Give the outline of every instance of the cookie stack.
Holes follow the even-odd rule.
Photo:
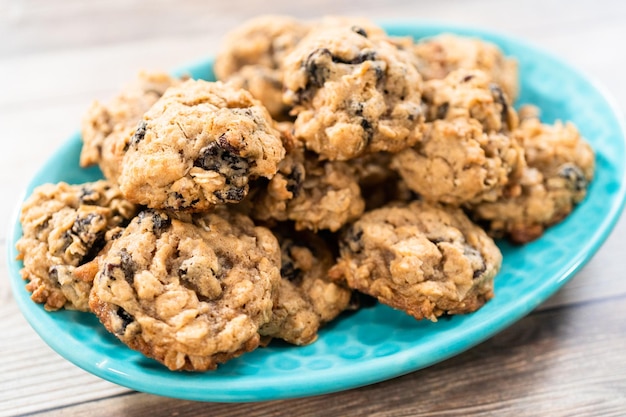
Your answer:
[[[49,310],[65,308],[94,312],[105,327],[127,345],[175,370],[205,371],[278,338],[298,346],[315,342],[319,328],[349,309],[357,309],[364,294],[422,320],[475,311],[493,296],[493,282],[503,258],[492,238],[507,238],[519,244],[538,238],[546,228],[563,219],[584,198],[594,170],[594,153],[571,123],[543,124],[534,106],[513,107],[518,91],[517,64],[489,42],[447,34],[421,40],[393,37],[366,19],[335,17],[305,22],[282,16],[265,16],[251,20],[228,34],[215,63],[216,82],[172,77],[166,74],[144,72],[107,104],[93,103],[84,118],[81,166],[99,165],[105,179],[88,184],[48,184],[38,187],[22,206],[23,237],[16,243],[31,298]]]

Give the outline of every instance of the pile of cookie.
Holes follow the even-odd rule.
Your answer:
[[[521,245],[540,236],[547,227],[563,219],[584,198],[594,170],[594,153],[571,123],[543,124],[535,106],[513,107],[518,94],[517,64],[494,45],[477,39],[446,34],[420,40],[390,36],[372,22],[360,18],[329,17],[308,23],[284,16],[265,16],[253,19],[228,34],[215,63],[216,83],[144,72],[108,103],[94,102],[83,119],[81,166],[99,165],[105,179],[85,184],[47,184],[37,187],[21,208],[22,237],[16,244],[32,299],[50,310],[66,308],[92,312],[120,341],[175,370],[205,371],[278,338],[298,346],[315,342],[319,328],[369,296],[420,319],[437,320],[438,316],[474,312],[493,296],[493,282],[503,258],[493,238],[507,238]]]

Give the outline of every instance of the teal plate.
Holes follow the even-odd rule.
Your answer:
[[[42,339],[63,357],[89,372],[107,380],[136,390],[164,396],[194,400],[226,402],[263,401],[316,395],[354,388],[388,379],[426,367],[469,349],[520,319],[553,294],[583,266],[602,244],[620,215],[626,196],[624,127],[618,110],[598,86],[574,69],[547,53],[516,39],[480,30],[415,22],[385,25],[392,35],[411,35],[417,39],[446,31],[480,37],[498,44],[506,53],[519,59],[521,79],[521,103],[530,103],[540,106],[545,122],[561,119],[573,121],[592,145],[597,155],[597,174],[589,190],[587,199],[564,221],[548,230],[540,239],[519,248],[499,242],[504,255],[503,265],[495,283],[496,297],[475,313],[443,319],[436,323],[415,320],[401,312],[379,305],[345,315],[320,331],[319,339],[310,346],[294,347],[278,343],[244,355],[221,366],[217,371],[202,373],[171,372],[156,362],[126,347],[105,331],[92,314],[70,311],[48,312],[30,300],[19,273],[21,262],[16,261],[15,243],[21,235],[21,228],[17,215],[14,220],[8,255],[11,281],[15,298],[24,315]],[[79,168],[80,137],[75,135],[55,153],[35,176],[24,195],[30,194],[35,186],[47,182],[79,183],[98,179],[102,174],[96,169]],[[212,61],[206,60],[179,70],[197,78],[213,79]]]

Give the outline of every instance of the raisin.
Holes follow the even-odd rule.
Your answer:
[[[304,178],[304,169],[301,164],[295,164],[291,172],[287,177],[287,182],[286,189],[292,194],[292,198],[296,198],[299,194],[302,187],[302,183]]]
[[[376,51],[366,50],[357,55],[356,57],[350,60],[346,60],[340,57],[333,55],[331,55],[333,63],[338,63],[352,65],[356,65],[361,64],[366,61],[372,61],[376,60],[377,56]]]
[[[128,283],[132,285],[134,281],[135,270],[137,266],[129,252],[124,248],[122,248],[119,253],[120,255],[120,262],[119,266],[122,270],[124,274],[125,279]]]
[[[500,104],[502,108],[501,111],[501,118],[502,122],[506,127],[507,123],[509,107],[508,102],[502,90],[498,85],[494,84],[490,84],[489,88],[494,98],[495,102]]]
[[[225,133],[221,134],[223,135],[220,135],[217,142],[221,148],[230,153],[235,155],[239,155],[239,149],[238,149],[231,144],[228,140]]]
[[[130,144],[131,146],[135,146],[144,139],[146,133],[146,129],[147,125],[145,121],[141,121],[131,139]]]
[[[285,240],[281,246],[281,267],[280,271],[281,277],[288,280],[296,285],[300,283],[302,279],[302,275],[300,269],[296,267],[291,256],[291,249],[295,246],[292,240],[288,239],[289,240]]]
[[[439,243],[448,242],[452,242],[448,239],[442,238],[428,238],[429,241],[435,245],[438,245]]]
[[[54,265],[50,267],[48,273],[49,278],[55,283],[58,283],[58,266],[56,265]]]
[[[436,119],[445,119],[445,118],[447,115],[449,107],[449,103],[446,102],[437,107],[436,114]]]
[[[82,265],[94,259],[102,249],[106,246],[106,241],[103,233],[99,233],[96,237],[88,251],[83,258],[79,261],[79,265]],[[115,234],[111,239],[116,239]]]
[[[314,51],[308,56],[304,63],[304,67],[308,77],[307,87],[305,87],[306,90],[313,88],[319,88],[323,86],[327,77],[331,74],[327,64],[326,66],[320,63],[333,55],[331,53],[327,48],[322,48]]]
[[[166,214],[162,212],[158,212],[155,210],[144,210],[138,214],[138,218],[140,223],[147,219],[151,220],[152,226],[152,233],[158,236],[165,231],[171,226],[171,221],[170,217]]]
[[[348,229],[346,235],[347,245],[353,252],[357,253],[363,251],[363,245],[362,238],[364,233],[362,229],[353,226]]]
[[[99,199],[99,193],[93,189],[87,186],[83,186],[80,191],[79,200],[80,204],[91,205],[96,205]]]
[[[71,229],[72,233],[79,237],[80,240],[86,243],[90,242],[94,240],[93,234],[89,230],[94,222],[102,219],[101,216],[94,213],[90,213],[83,217],[77,216],[77,217],[73,224]]]
[[[293,262],[287,261],[282,264],[280,271],[281,277],[290,281],[297,285],[301,281],[302,277],[299,269],[295,268]]]
[[[74,241],[73,234],[69,231],[65,231],[61,237],[62,244],[60,248],[60,252],[65,252]]]
[[[244,158],[234,153],[235,149],[224,139],[223,141],[227,146],[222,147],[220,142],[213,142],[201,149],[199,157],[194,161],[194,165],[208,171],[214,171],[223,176],[228,187],[224,190],[215,191],[214,195],[222,202],[237,202],[242,200],[247,193],[248,185],[248,180],[249,162]]]
[[[230,150],[229,149],[234,149],[232,146],[224,147],[214,141],[200,150],[200,155],[194,162],[194,166],[207,170],[221,172],[226,169],[237,171],[243,171],[247,172],[249,165],[246,159],[239,156]]]
[[[486,266],[485,261],[480,251],[475,248],[471,246],[467,245],[464,249],[464,255],[469,258],[476,259],[480,261],[480,268],[473,270],[473,279],[481,278],[486,270]]]
[[[476,279],[482,276],[486,270],[486,265],[483,263],[481,267],[473,272],[473,279]]]
[[[367,61],[371,61],[375,60],[377,56],[375,51],[367,50],[363,51],[352,59],[345,59],[332,54],[330,50],[326,48],[319,48],[310,53],[301,65],[307,76],[307,82],[304,88],[298,89],[295,93],[295,104],[299,104],[311,100],[314,94],[313,90],[317,89],[322,87],[330,75],[330,62],[351,65],[357,65]],[[381,68],[376,67],[376,76],[378,82],[383,78],[384,74]]]
[[[364,106],[362,102],[352,102],[351,105],[351,109],[354,114],[358,116],[362,116],[363,112]]]
[[[366,135],[366,141],[369,143],[372,139],[374,135],[374,129],[372,125],[366,118],[362,118],[360,123]]]
[[[566,163],[559,168],[558,175],[563,178],[568,182],[569,188],[574,191],[579,192],[584,190],[588,187],[588,182],[582,171],[580,167],[570,163]]]
[[[384,79],[385,73],[383,69],[380,66],[376,65],[374,67],[375,75],[377,86],[378,86],[380,82]]]
[[[366,31],[362,28],[358,26],[352,26],[351,30],[356,33],[366,38],[368,37],[368,35]]]
[[[247,192],[247,186],[242,188],[231,188],[225,191],[217,191],[214,193],[220,201],[237,202],[241,201],[245,196]]]
[[[128,326],[129,325],[134,321],[134,317],[130,314],[124,309],[121,307],[119,305],[116,311],[117,316],[122,320],[122,325],[121,329],[116,333],[120,334],[123,334]]]

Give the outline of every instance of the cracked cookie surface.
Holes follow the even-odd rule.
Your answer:
[[[331,26],[312,30],[285,59],[284,70],[285,101],[294,107],[291,113],[296,116],[294,127],[295,136],[304,142],[307,148],[331,160],[347,160],[365,153],[384,151],[398,151],[420,140],[418,127],[423,119],[421,97],[421,78],[407,53],[398,49],[387,40],[380,37],[369,37],[366,31],[356,27],[348,28]]]
[[[112,181],[116,181],[120,174],[122,161],[130,140],[145,112],[163,95],[168,87],[180,84],[181,80],[160,72],[140,72],[136,80],[123,88],[121,92],[108,102],[104,104],[98,101],[93,102],[84,116],[82,122],[81,129],[83,144],[80,157],[80,165],[84,167],[92,165],[98,165],[106,178]]]
[[[119,181],[121,190],[128,199],[151,208],[190,211],[203,211],[219,204],[239,202],[247,195],[250,179],[261,177],[271,178],[277,170],[277,166],[285,152],[278,132],[274,127],[274,122],[263,106],[247,92],[219,82],[188,80],[179,86],[170,88],[158,102],[148,111],[130,141],[129,148],[124,157]]]
[[[492,239],[480,228],[472,223],[461,210],[415,200],[407,205],[397,205],[385,207],[366,213],[350,227],[340,241],[340,259],[330,272],[332,278],[346,283],[349,287],[377,298],[380,302],[404,311],[418,319],[426,318],[434,321],[443,314],[460,314],[475,311],[493,296],[493,279],[500,267],[502,256]]]
[[[45,310],[56,310],[64,308],[88,311],[88,298],[97,269],[97,257],[101,250],[121,233],[123,228],[135,214],[136,207],[124,199],[116,185],[108,181],[104,180],[72,186],[66,183],[46,184],[37,187],[23,205],[20,217],[23,234],[16,244],[19,256],[24,265],[21,271],[22,277],[29,281],[25,288],[32,293],[31,298],[35,302],[44,304]]]
[[[107,329],[127,345],[162,363],[172,370],[189,370],[202,371],[216,368],[218,364],[256,348],[259,342],[258,328],[269,321],[277,287],[280,281],[280,249],[275,237],[268,229],[256,226],[246,216],[217,209],[212,212],[194,215],[189,222],[176,219],[161,211],[147,210],[140,213],[114,243],[103,260],[91,293],[90,306]]]

